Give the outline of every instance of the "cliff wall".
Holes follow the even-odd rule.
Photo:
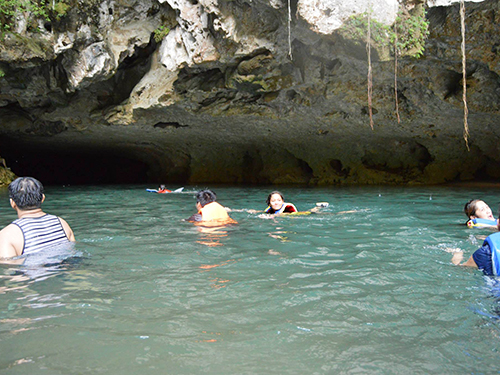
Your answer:
[[[461,39],[459,5],[407,1],[404,8],[407,15],[425,11],[430,30],[422,57],[410,49],[398,57],[397,80],[389,26],[395,22],[398,12],[397,0],[357,1],[321,0],[149,0],[83,1],[72,0],[64,14],[50,15],[50,20],[38,20],[28,13],[18,14],[14,31],[5,34],[0,46],[0,154],[18,174],[30,174],[59,182],[72,176],[78,182],[128,182],[237,183],[376,184],[439,183],[500,177],[499,133],[500,87],[500,17],[498,1],[466,2],[467,95],[470,133],[467,146],[464,140]],[[370,125],[367,85],[368,61],[366,39],[368,11],[372,34],[371,49],[373,130]],[[395,88],[397,84],[399,122],[395,108]],[[406,33],[415,37],[413,28]]]

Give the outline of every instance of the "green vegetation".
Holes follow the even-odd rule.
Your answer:
[[[420,11],[413,12],[413,14],[400,11],[394,25],[394,30],[391,36],[391,43],[395,42],[397,32],[397,42],[396,47],[401,55],[407,55],[418,58],[422,56],[425,48],[425,43],[429,33],[429,23],[426,19],[425,9],[422,8]]]
[[[0,70],[0,78],[1,78],[5,76],[5,72],[1,69]]]
[[[10,31],[14,25],[15,21],[16,15],[23,15],[31,20],[39,19],[43,19],[47,21],[58,20],[64,16],[70,8],[70,5],[63,1],[58,0],[53,2],[49,0],[0,0],[0,32],[2,35],[6,32]],[[31,30],[36,32],[36,27]]]
[[[383,47],[391,45],[396,41],[396,47],[401,55],[414,57],[418,58],[422,56],[425,48],[425,43],[429,33],[428,28],[429,24],[426,18],[425,8],[416,8],[410,13],[406,11],[400,11],[393,26],[387,26],[371,18],[370,23],[370,35],[371,39],[376,46]],[[368,32],[368,14],[365,13],[351,16],[344,24],[340,32],[344,37],[353,40],[366,41]]]
[[[341,30],[342,35],[350,39],[356,39],[364,41],[366,40],[368,31],[368,15],[366,12],[361,14],[353,15],[345,22]],[[391,30],[390,27],[383,24],[371,18],[370,25],[371,39],[378,44],[382,44],[387,43],[390,37]]]
[[[68,11],[71,7],[70,5],[64,2],[60,1],[61,2],[56,2],[54,8],[52,9],[55,14],[56,19],[59,20],[66,15]]]
[[[157,43],[161,42],[168,34],[170,31],[170,29],[166,26],[163,25],[154,30],[154,38]]]

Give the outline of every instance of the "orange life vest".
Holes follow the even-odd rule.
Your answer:
[[[230,224],[237,224],[237,222],[231,218],[229,216],[227,212],[223,206],[216,202],[213,202],[206,205],[199,211],[202,216],[202,221],[195,224],[206,226],[220,226]]]

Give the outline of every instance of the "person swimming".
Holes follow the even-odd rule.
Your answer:
[[[167,189],[165,185],[161,184],[163,185],[160,185],[157,191],[157,193],[163,194],[165,193],[169,193],[172,191],[168,189]]]
[[[490,227],[497,228],[497,221],[493,215],[491,208],[483,201],[478,199],[473,199],[465,204],[464,208],[464,212],[469,219],[466,224],[469,228],[476,227]]]
[[[264,210],[265,213],[270,214],[276,214],[289,213],[298,212],[297,208],[291,203],[286,203],[283,194],[278,191],[272,191],[268,196],[265,203],[269,206]]]
[[[264,218],[271,218],[277,215],[284,214],[290,214],[307,215],[312,213],[316,213],[321,209],[329,206],[329,202],[320,202],[316,203],[316,206],[306,211],[299,211],[293,203],[286,202],[282,193],[278,191],[272,191],[268,196],[266,200],[267,207],[264,211],[260,210],[250,209],[232,209],[225,207],[228,212],[232,211],[237,212],[260,213],[259,217]]]
[[[294,204],[290,203],[286,203],[284,197],[282,193],[278,191],[272,191],[268,196],[265,203],[269,206],[264,210],[264,213],[277,215],[278,214],[286,213],[309,214],[318,212],[322,208],[330,206],[328,202],[318,202],[315,207],[307,211],[298,211]]]
[[[196,224],[211,227],[224,226],[230,224],[237,224],[237,222],[230,217],[227,212],[228,210],[217,202],[216,203],[217,196],[212,190],[206,189],[196,193],[196,208],[198,212],[194,214],[186,220]]]

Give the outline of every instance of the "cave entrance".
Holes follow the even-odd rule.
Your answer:
[[[0,144],[0,156],[5,159],[8,167],[18,176],[29,176],[37,178],[45,185],[91,185],[114,184],[138,184],[148,182],[148,173],[149,167],[147,163],[137,160],[122,152],[102,149],[71,149],[71,147],[57,149],[47,146],[36,146],[16,143],[15,141],[7,141],[3,140]]]

